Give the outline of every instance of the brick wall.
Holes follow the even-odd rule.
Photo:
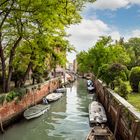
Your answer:
[[[0,121],[3,123],[7,122],[11,120],[11,118],[14,118],[20,114],[27,108],[30,106],[35,104],[41,101],[43,97],[47,95],[48,93],[53,91],[57,88],[59,87],[59,80],[57,79],[53,79],[51,80],[39,85],[31,86],[33,87],[29,89],[31,90],[27,90],[27,94],[21,99],[23,100],[18,101],[14,100],[11,102],[5,103],[2,105],[0,105]]]

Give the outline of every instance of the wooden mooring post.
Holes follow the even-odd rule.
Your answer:
[[[118,124],[120,119],[121,109],[122,105],[120,103],[117,110],[116,121],[114,131],[114,136],[116,136]]]
[[[137,132],[138,126],[140,122],[139,120],[135,120],[134,123],[134,127],[133,127],[131,140],[135,140],[135,139]]]
[[[4,130],[2,120],[0,115],[0,128],[2,133],[6,132]]]

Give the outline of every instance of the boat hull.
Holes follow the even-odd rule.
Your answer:
[[[90,104],[89,105],[89,120],[90,124],[96,124],[100,123],[98,124],[106,123],[107,121],[107,119],[105,111],[102,105],[100,105],[102,104],[96,101],[94,101]]]
[[[94,91],[95,87],[94,89],[94,86],[89,86],[87,87],[88,91]]]
[[[59,88],[55,90],[57,91],[55,92],[60,93],[65,93],[66,92],[66,88]]]
[[[47,112],[47,111],[49,107],[50,106],[45,105],[47,106],[41,105],[38,105],[31,107],[24,111],[24,115],[23,113],[24,116],[27,120],[32,119],[38,117],[42,115],[46,112]]]
[[[42,115],[46,112],[48,111],[46,110],[43,111],[37,114],[28,116],[24,116],[27,120],[32,119],[38,117]]]
[[[48,95],[44,98],[46,99],[50,102],[55,101],[62,97],[64,95],[61,93],[52,93]]]
[[[113,134],[108,127],[101,128],[103,127],[99,126],[94,126],[90,131],[86,139],[87,140],[116,140],[114,136],[113,135]]]

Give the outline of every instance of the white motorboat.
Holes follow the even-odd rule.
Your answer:
[[[86,88],[90,91],[93,91],[95,89],[94,86],[91,85]]]
[[[93,85],[93,81],[91,80],[87,80],[87,86],[92,86]]]
[[[66,92],[66,88],[59,88],[57,89],[56,90],[57,93],[62,93]]]
[[[95,88],[92,80],[87,80],[87,87],[88,91],[93,91]]]
[[[30,119],[38,117],[42,115],[46,112],[47,112],[48,108],[49,110],[49,105],[45,105],[40,104],[36,105],[25,110],[24,113],[25,114],[23,114],[26,119]]]
[[[50,101],[55,101],[62,97],[64,95],[61,93],[52,93],[48,95],[44,98],[48,100],[46,101],[52,102]],[[44,100],[44,99],[43,98],[43,100]]]
[[[107,122],[107,120],[106,114],[104,108],[101,103],[97,102],[98,101],[94,101],[90,104],[89,105],[89,118],[90,124],[95,124],[100,123],[98,124],[105,123]]]

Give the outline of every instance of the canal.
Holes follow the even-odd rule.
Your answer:
[[[92,96],[88,94],[86,87],[86,81],[82,79],[78,79],[77,81],[73,83],[70,87],[67,88],[67,91],[61,99],[56,102],[51,103],[50,110],[46,113],[40,117],[35,119],[29,120],[22,119],[20,122],[14,124],[7,129],[5,133],[0,135],[0,140],[85,140],[86,137],[90,128],[89,126],[88,113],[88,106],[92,99]]]

